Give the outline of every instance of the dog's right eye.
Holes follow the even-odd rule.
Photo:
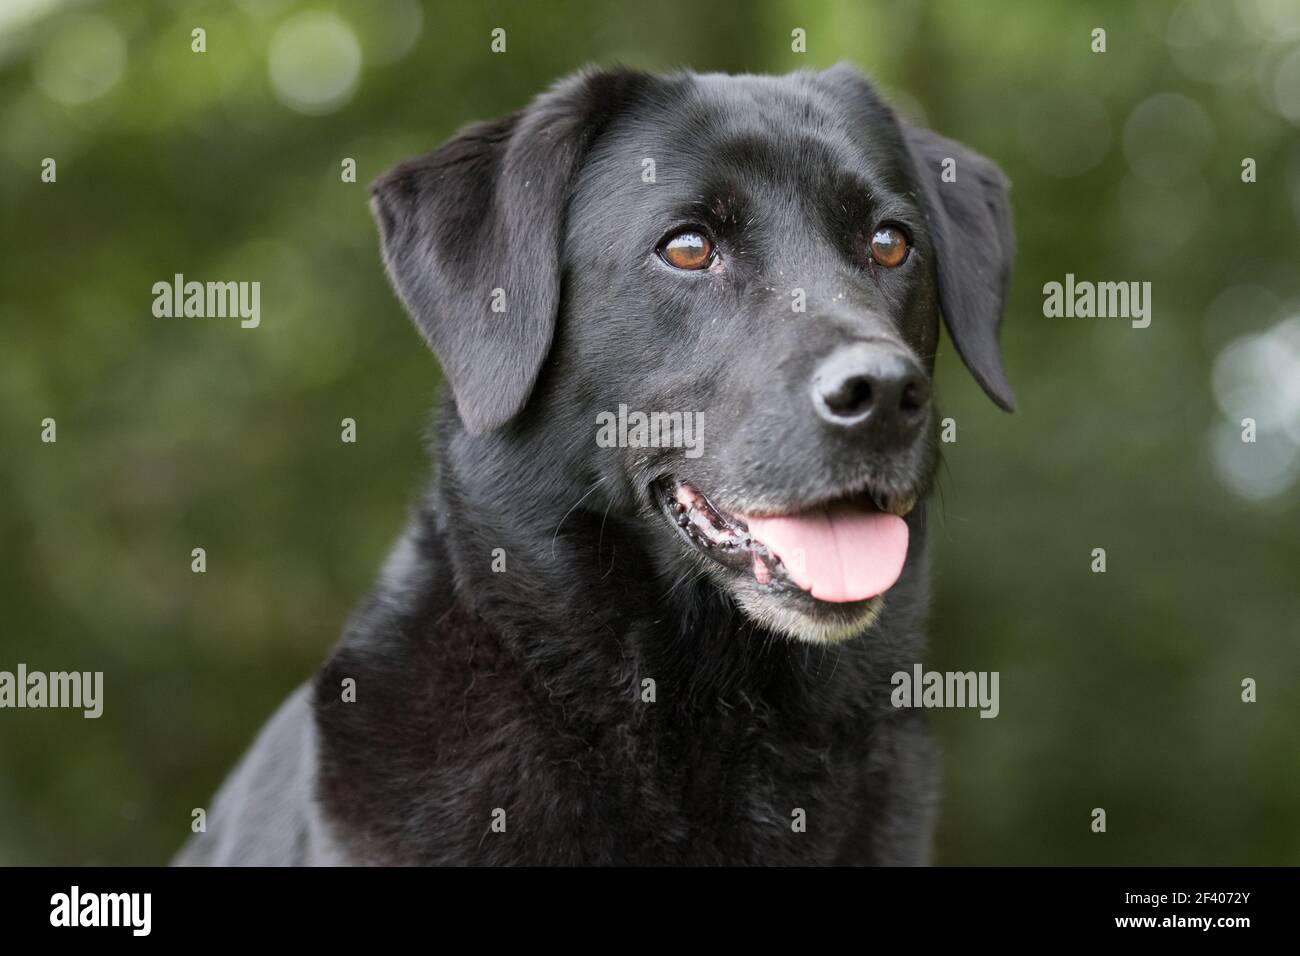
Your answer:
[[[670,235],[659,246],[657,251],[660,258],[672,267],[683,270],[697,271],[708,267],[714,260],[714,248],[712,242],[700,232],[688,229]]]

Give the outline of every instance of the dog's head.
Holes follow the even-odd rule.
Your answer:
[[[372,197],[390,277],[449,380],[460,422],[472,441],[548,442],[548,455],[601,490],[589,506],[637,521],[659,571],[699,568],[755,620],[795,637],[827,641],[865,629],[903,570],[915,506],[929,489],[938,456],[931,379],[941,316],[967,368],[999,407],[1012,408],[997,336],[1014,252],[1005,181],[997,167],[959,144],[901,122],[852,68],[779,78],[588,72],[564,81],[519,114],[470,128],[435,152],[400,165],[379,180]]]

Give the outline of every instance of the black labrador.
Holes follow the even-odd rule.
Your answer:
[[[470,127],[438,150],[395,167],[375,184],[372,202],[390,278],[450,383],[436,443],[437,474],[370,594],[317,678],[283,705],[216,797],[205,830],[183,848],[178,863],[917,864],[928,860],[935,794],[931,754],[921,711],[891,707],[891,675],[920,660],[928,598],[925,506],[939,456],[931,380],[941,315],[966,366],[999,407],[1012,408],[997,339],[1014,250],[1006,183],[996,165],[960,145],[900,120],[853,68],[779,77],[588,71],[562,81],[520,113]]]

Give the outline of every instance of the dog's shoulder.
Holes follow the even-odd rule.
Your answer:
[[[334,842],[316,807],[317,737],[311,706],[311,687],[304,684],[278,708],[217,794],[206,817],[205,831],[194,834],[174,859],[174,865],[265,866],[326,864],[336,862]]]

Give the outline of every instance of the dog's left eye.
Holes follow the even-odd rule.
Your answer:
[[[714,248],[712,242],[700,232],[688,229],[671,235],[662,242],[657,250],[661,259],[674,268],[685,270],[700,270],[708,267],[714,259]]]
[[[884,223],[873,232],[869,245],[871,257],[876,263],[887,268],[892,268],[902,264],[908,256],[909,248],[907,237],[899,227]]]

